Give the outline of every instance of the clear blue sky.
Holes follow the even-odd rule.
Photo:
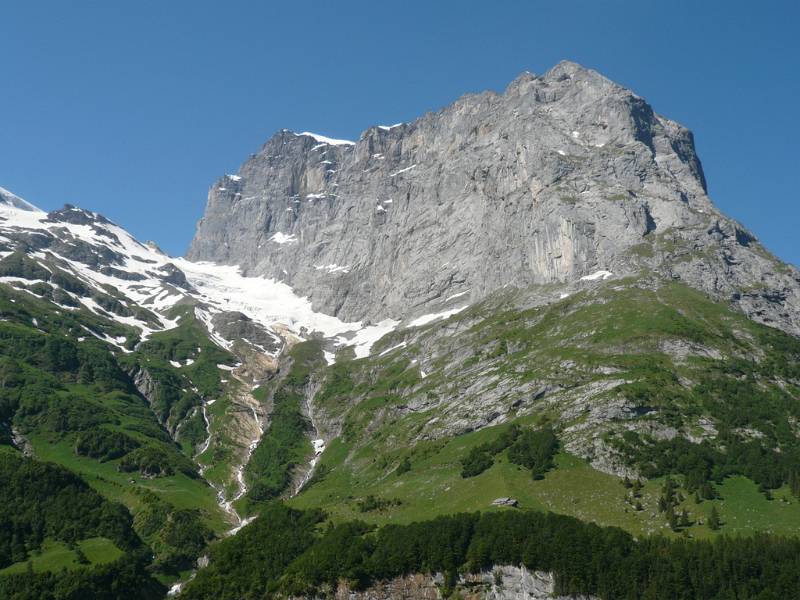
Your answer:
[[[501,90],[523,69],[541,73],[563,58],[578,61],[637,91],[661,113],[693,129],[713,198],[722,209],[751,228],[767,247],[785,259],[800,265],[800,211],[799,184],[800,12],[796,2],[611,0],[505,1],[269,1],[138,0],[134,1],[5,1],[0,9],[0,184],[48,210],[67,202],[97,210],[144,239],[154,239],[171,254],[184,253],[204,206],[208,187],[218,175],[232,171],[278,129],[308,130],[353,140],[369,125],[405,121],[444,105],[467,91]]]

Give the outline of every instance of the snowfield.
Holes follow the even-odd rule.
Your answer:
[[[365,326],[360,322],[344,322],[335,317],[314,311],[308,298],[297,296],[287,284],[263,277],[247,277],[242,275],[238,267],[201,262],[194,263],[181,258],[171,261],[186,274],[188,281],[199,293],[205,303],[221,311],[239,311],[265,327],[274,330],[276,325],[300,337],[304,328],[308,333],[319,332],[325,337],[335,339],[338,345],[353,345],[357,358],[368,356],[372,345],[381,337],[395,328],[400,322],[388,319],[374,325]],[[214,328],[208,321],[207,326]]]

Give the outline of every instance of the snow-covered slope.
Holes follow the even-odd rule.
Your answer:
[[[3,207],[9,207],[27,211],[40,212],[38,208],[12,193],[4,188],[0,187],[0,209]]]
[[[288,336],[303,338],[318,334],[329,339],[330,350],[351,345],[357,357],[367,356],[374,342],[400,323],[388,319],[374,325],[344,321],[312,310],[309,300],[296,295],[287,284],[263,277],[244,277],[236,267],[194,262],[169,257],[152,244],[140,242],[122,228],[96,213],[67,205],[63,209],[47,213],[0,187],[0,258],[7,262],[0,282],[24,287],[43,282],[61,292],[64,299],[72,299],[60,307],[70,310],[84,309],[139,329],[143,340],[156,331],[172,328],[178,323],[173,310],[177,305],[192,305],[197,315],[206,325],[213,340],[227,349],[237,341],[249,344],[260,352],[274,355],[280,352]],[[21,255],[37,266],[16,273],[9,264],[20,259]],[[52,277],[57,272],[76,278],[85,289],[61,277]],[[241,331],[255,331],[249,337]]]
[[[237,267],[216,265],[212,263],[196,263],[183,259],[174,259],[174,263],[185,275],[194,290],[190,295],[204,302],[206,306],[197,311],[206,324],[213,329],[213,314],[223,312],[239,312],[274,331],[289,332],[299,336],[318,332],[341,346],[353,346],[357,357],[366,356],[374,342],[397,326],[399,322],[387,319],[375,325],[366,326],[359,322],[344,322],[332,316],[313,311],[309,300],[296,295],[288,285],[268,278],[243,276]]]

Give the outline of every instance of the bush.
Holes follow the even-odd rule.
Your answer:
[[[170,464],[169,459],[164,452],[151,447],[141,448],[125,456],[119,465],[119,470],[125,472],[132,472],[137,471],[147,477],[156,477],[174,474],[174,470]]]
[[[535,431],[526,431],[520,434],[516,440],[509,448],[508,457],[510,462],[523,466],[531,470],[534,479],[542,479],[545,473],[554,466],[553,459],[559,447],[558,439],[550,427]]]
[[[75,454],[82,456],[87,456],[103,462],[124,456],[133,450],[139,447],[139,443],[129,436],[117,431],[112,431],[100,428],[78,434],[75,445]]]

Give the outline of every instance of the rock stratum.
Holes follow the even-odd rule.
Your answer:
[[[280,280],[312,300],[314,308],[347,321],[397,319],[430,312],[458,294],[461,303],[475,302],[506,286],[572,282],[602,270],[621,277],[646,270],[687,283],[735,306],[757,321],[800,335],[800,273],[768,253],[744,227],[720,213],[710,199],[691,131],[656,113],[645,100],[594,71],[563,61],[542,76],[524,73],[503,91],[466,95],[449,106],[406,124],[369,127],[355,143],[282,129],[242,165],[238,174],[221,177],[211,188],[206,209],[188,253],[188,259],[241,266],[245,273]]]

